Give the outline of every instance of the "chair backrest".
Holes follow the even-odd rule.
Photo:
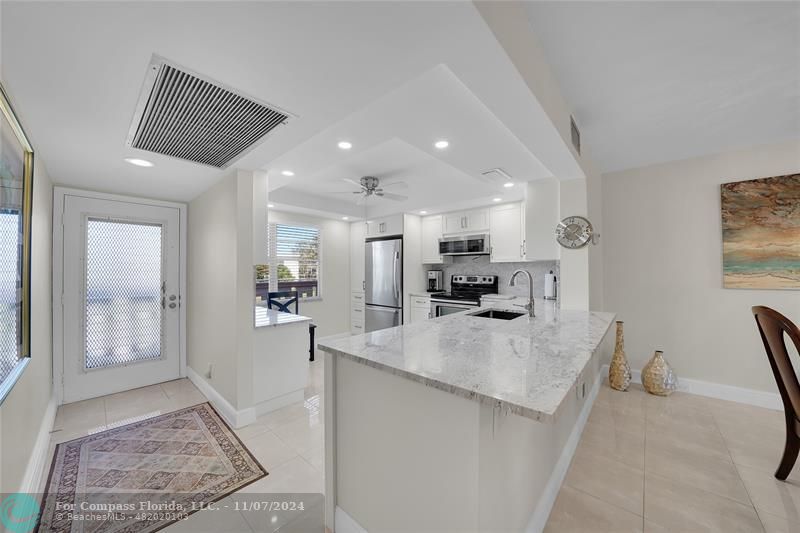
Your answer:
[[[793,367],[785,341],[784,334],[792,340],[796,349],[800,352],[800,329],[787,318],[775,310],[762,306],[753,306],[752,310],[772,369],[787,413],[792,415],[796,419],[800,419],[800,384]]]
[[[289,291],[283,291],[269,292],[267,301],[269,308],[288,313],[299,314],[299,296],[297,291],[291,290]],[[294,309],[293,311],[289,308],[294,303]]]

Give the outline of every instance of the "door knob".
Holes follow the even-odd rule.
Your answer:
[[[171,309],[175,309],[177,306],[177,304],[173,302],[169,304],[169,308]]]

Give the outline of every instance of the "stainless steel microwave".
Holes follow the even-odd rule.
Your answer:
[[[441,238],[439,240],[439,254],[452,256],[455,255],[487,255],[491,253],[490,244],[490,238],[488,234],[480,234],[476,235],[465,235]]]

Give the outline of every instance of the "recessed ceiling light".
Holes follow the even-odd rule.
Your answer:
[[[342,219],[343,220],[347,221],[348,219],[349,221],[349,217],[347,216],[343,216]]]
[[[274,208],[274,204],[268,204],[268,208]]]
[[[145,167],[151,167],[155,165],[151,162],[147,160],[136,158],[125,158],[124,160],[129,163],[136,166]]]
[[[419,212],[421,213],[420,214],[424,215],[427,214],[427,211],[423,210]]]
[[[347,141],[340,141],[338,144],[339,149],[348,150],[352,148],[352,143],[351,143]]]
[[[509,188],[514,187],[514,183],[512,182],[507,182],[502,185],[506,188]]]
[[[493,202],[498,202],[502,201],[502,198],[496,197],[497,198],[493,198]]]
[[[441,150],[446,148],[449,146],[449,142],[446,140],[440,140],[436,142],[435,141],[434,145],[436,148]]]
[[[292,171],[288,170],[284,170],[280,173],[284,176],[290,177],[295,175],[296,174]]]

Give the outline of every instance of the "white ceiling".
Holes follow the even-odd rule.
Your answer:
[[[92,3],[82,2],[12,2],[2,1],[2,78],[42,159],[55,183],[104,191],[188,201],[226,174],[222,171],[125,147],[125,141],[148,62],[154,53],[261,100],[275,104],[299,116],[233,165],[245,169],[269,169],[279,162],[291,163],[297,173],[295,187],[316,177],[324,182],[340,171],[367,172],[358,159],[362,150],[385,150],[412,158],[393,166],[413,170],[422,154],[431,155],[430,138],[447,135],[454,147],[435,164],[449,176],[459,176],[466,191],[478,186],[473,173],[484,166],[512,166],[524,179],[551,173],[561,177],[575,175],[577,163],[473,5],[467,2],[428,3],[406,2],[265,2],[261,3],[205,2],[189,4],[181,2]],[[328,137],[328,131],[351,135],[355,146],[349,161],[326,142],[318,152],[311,149]],[[391,97],[403,99],[403,109],[370,111],[372,104]],[[135,168],[122,161],[129,156],[145,157],[157,165],[149,169]],[[388,166],[375,164],[374,174],[387,171]],[[408,145],[401,150],[394,148],[393,138]],[[476,198],[486,193],[478,187],[472,193]],[[382,115],[392,122],[376,124]],[[420,117],[416,124],[405,115]]]
[[[355,210],[347,214],[378,216],[400,211],[417,211],[421,209],[433,212],[471,201],[476,205],[489,202],[497,196],[505,200],[521,199],[524,182],[552,175],[446,66],[439,65],[332,126],[270,163],[270,188],[305,192],[351,204]],[[337,193],[353,189],[342,178],[357,180],[364,175],[376,176],[387,183],[401,180],[409,185],[405,191],[395,191],[409,197],[402,202],[372,198],[362,207],[356,207],[358,195],[342,195]],[[509,174],[517,185],[512,188],[504,188],[501,181],[489,181],[481,175],[484,171],[499,167]],[[336,147],[339,140],[352,141],[353,148],[345,151]],[[445,150],[436,149],[433,142],[446,138],[450,144]],[[281,176],[283,169],[295,172],[293,177]],[[272,194],[275,201],[281,202],[281,192]]]
[[[800,138],[800,2],[757,2],[528,2],[529,19],[543,47],[568,102],[572,105],[586,144],[600,170],[609,171],[708,154],[736,148]]]

